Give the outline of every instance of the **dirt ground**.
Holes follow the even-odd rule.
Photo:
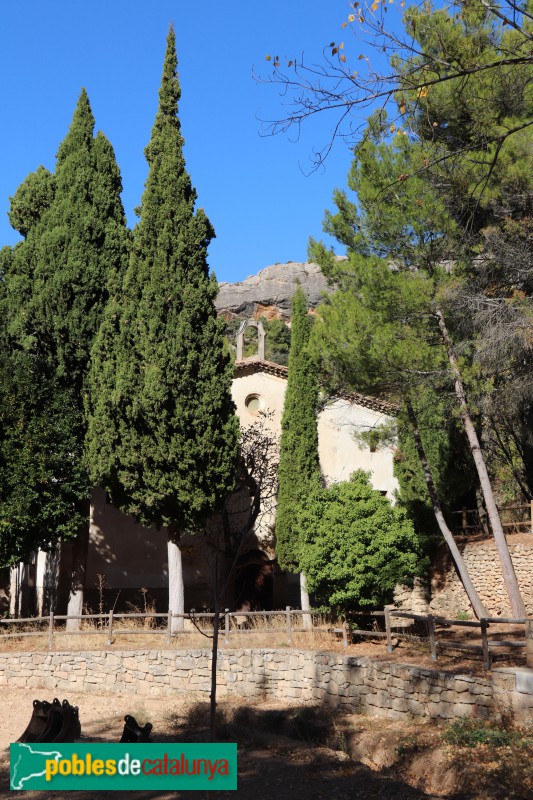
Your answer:
[[[450,800],[478,800],[478,794],[461,792],[461,780],[452,764],[454,757],[441,749],[424,751],[420,744],[421,728],[426,748],[438,737],[438,727],[428,724],[391,722],[355,715],[341,716],[336,712],[270,703],[254,707],[243,702],[220,703],[219,740],[238,742],[238,791],[210,792],[211,796],[225,800],[236,797],[240,800],[387,800],[434,800],[445,795]],[[153,722],[153,741],[208,741],[206,703],[168,698],[143,698],[139,700],[119,696],[79,694],[69,695],[69,702],[79,706],[83,741],[117,742],[120,737],[125,713],[133,714],[140,723]],[[26,800],[59,800],[74,795],[75,800],[126,800],[176,800],[190,796],[199,799],[208,793],[147,791],[129,792],[10,792],[8,745],[19,737],[31,715],[33,694],[23,690],[3,689],[0,740],[0,798],[21,796]],[[35,691],[37,699],[53,699],[44,691]],[[507,796],[496,794],[497,800],[507,800]]]
[[[218,798],[237,797],[241,800],[309,800],[313,798],[334,798],[338,800],[415,800],[433,797],[390,778],[382,776],[360,763],[350,761],[344,752],[266,733],[259,737],[256,732],[239,746],[239,772],[237,792],[211,792]],[[79,706],[83,741],[118,742],[122,731],[124,713],[130,713],[142,723],[149,720],[154,724],[153,741],[207,740],[206,718],[201,720],[206,706],[169,699],[145,698],[139,701],[107,695],[72,694],[68,699],[71,703]],[[23,797],[29,800],[62,799],[63,792],[9,792],[8,763],[8,745],[19,737],[31,715],[32,697],[27,691],[10,689],[2,692],[2,723],[0,733],[1,760],[0,765],[0,797]],[[131,798],[138,800],[167,800],[191,796],[201,796],[201,792],[154,793],[149,791],[100,793],[76,791],[75,800],[93,800]],[[281,711],[280,706],[271,705],[270,711]],[[230,715],[222,707],[222,719]],[[46,692],[35,693],[43,700]]]

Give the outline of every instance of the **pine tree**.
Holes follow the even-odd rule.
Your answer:
[[[169,581],[169,609],[178,614],[184,611],[184,597],[181,567],[180,534],[196,532],[232,486],[239,428],[231,398],[231,363],[224,349],[222,321],[217,320],[214,302],[218,287],[214,275],[210,275],[205,253],[214,232],[203,210],[194,210],[196,195],[186,170],[180,122],[177,115],[180,96],[174,30],[168,36],[157,113],[146,155],[150,169],[140,209],[140,221],[134,232],[133,251],[120,298],[111,298],[94,348],[89,397],[90,421],[87,449],[93,479],[104,485],[113,503],[145,524],[168,527]]]
[[[444,396],[453,384],[456,400],[449,413],[457,407],[484,498],[499,557],[512,611],[518,618],[524,615],[523,603],[499,517],[480,445],[467,401],[463,380],[440,305],[441,299],[455,277],[447,268],[446,257],[468,261],[468,250],[443,202],[416,169],[423,159],[423,148],[398,135],[392,144],[376,144],[373,140],[387,121],[379,112],[370,120],[368,145],[358,152],[350,174],[349,185],[358,194],[358,204],[349,201],[344,192],[336,192],[337,214],[326,217],[326,228],[349,247],[350,263],[339,268],[321,245],[314,248],[316,257],[333,276],[337,272],[345,290],[328,305],[323,318],[326,324],[319,331],[332,342],[333,348],[328,357],[331,369],[350,375],[349,381],[360,389],[395,391],[405,403],[413,432],[419,429],[415,407],[420,393],[419,386],[429,387]],[[435,484],[421,441],[416,446],[440,529],[447,540],[452,541],[434,491]],[[477,599],[469,592],[476,613],[482,612]]]
[[[120,194],[121,182],[113,151],[103,134],[93,137],[94,120],[86,91],[82,90],[68,133],[58,150],[55,175],[39,170],[25,182],[13,199],[11,220],[26,234],[25,240],[15,248],[6,281],[9,315],[8,334],[15,349],[21,367],[22,393],[28,388],[27,425],[23,430],[20,457],[32,462],[49,453],[45,471],[51,503],[57,490],[58,521],[54,538],[74,532],[72,526],[61,525],[59,511],[69,500],[72,520],[79,532],[73,547],[72,581],[69,614],[81,613],[86,552],[88,540],[90,481],[83,463],[83,450],[86,427],[83,397],[91,347],[110,291],[114,289],[125,266],[128,237]],[[45,450],[34,434],[40,429],[56,436],[55,449]],[[68,497],[61,496],[61,486],[66,483],[62,473],[67,466],[74,479]],[[55,461],[58,453],[66,457],[63,464]],[[35,376],[35,387],[28,378],[27,370]],[[26,528],[19,531],[23,538],[30,530]],[[11,468],[22,469],[23,465],[11,463]],[[43,530],[49,532],[51,526],[43,524]]]
[[[293,572],[300,571],[299,560],[299,542],[295,530],[297,506],[320,478],[316,416],[318,400],[318,386],[316,368],[307,348],[311,330],[310,320],[307,314],[307,301],[303,290],[299,284],[292,300],[291,344],[289,358],[288,381],[284,404],[280,451],[278,502],[276,517],[276,553],[281,568]],[[302,609],[308,604],[305,576],[301,573]]]

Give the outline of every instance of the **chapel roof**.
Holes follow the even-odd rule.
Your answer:
[[[261,372],[274,375],[280,378],[288,380],[288,367],[254,357],[249,357],[244,359],[236,361],[234,367],[234,371],[235,377],[242,377],[257,372]],[[339,392],[332,395],[332,399],[343,399],[358,405],[365,407],[383,414],[394,415],[398,412],[398,407],[394,404],[383,399],[367,396],[357,392],[343,393]]]

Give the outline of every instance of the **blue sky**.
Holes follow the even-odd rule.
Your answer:
[[[175,0],[93,0],[89,4],[73,0],[20,0],[16,3],[5,0],[0,6],[0,103],[3,121],[0,131],[0,245],[15,243],[19,238],[7,222],[8,199],[28,174],[42,164],[53,171],[57,147],[66,134],[81,87],[87,88],[98,128],[104,131],[115,148],[124,184],[123,200],[130,225],[135,224],[134,207],[139,203],[147,173],[144,148],[148,141],[156,107],[168,23],[175,25],[182,96],[180,110],[187,165],[198,194],[198,205],[204,207],[218,233],[209,250],[209,261],[219,280],[239,281],[274,262],[305,260],[309,235],[320,238],[324,208],[330,207],[333,188],[344,185],[350,164],[350,150],[339,141],[323,169],[308,176],[312,151],[327,142],[333,120],[321,116],[304,129],[303,139],[295,143],[287,136],[262,136],[260,119],[280,117],[282,101],[274,87],[256,84],[251,69],[268,76],[265,54],[293,55],[305,51],[307,60],[319,59],[323,46],[341,37],[341,24],[349,11],[346,0],[288,0],[277,6],[250,0],[205,4]]]

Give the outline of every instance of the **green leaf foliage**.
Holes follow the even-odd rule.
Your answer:
[[[91,348],[108,296],[108,286],[116,284],[116,274],[123,273],[127,248],[127,235],[124,212],[120,198],[122,186],[112,147],[103,135],[93,136],[94,120],[86,91],[82,90],[69,131],[58,149],[53,200],[29,231],[23,245],[16,248],[9,277],[9,291],[13,306],[18,303],[19,309],[12,319],[11,331],[18,340],[24,339],[33,351],[47,358],[64,385],[76,387],[80,393],[80,411],[83,405],[81,395]]]
[[[285,570],[300,571],[298,537],[295,531],[295,516],[296,506],[306,495],[312,484],[320,479],[316,417],[318,401],[318,384],[315,364],[308,350],[311,326],[307,311],[307,303],[303,289],[299,284],[292,301],[291,345],[289,359],[288,380],[284,404],[280,450],[278,501],[276,517],[276,551],[279,564]]]
[[[531,122],[533,110],[531,47],[532,18],[524,15],[521,22],[529,37],[506,25],[479,2],[461,3],[452,8],[436,7],[432,2],[410,6],[404,17],[405,30],[415,37],[417,51],[428,54],[426,58],[415,54],[402,62],[396,57],[391,62],[403,76],[402,88],[397,94],[397,101],[405,104],[406,128],[419,139],[428,166],[427,179],[438,187],[455,218],[471,231],[479,230],[504,213],[524,212],[532,186],[533,166],[533,128],[524,126]],[[456,72],[461,73],[457,78],[432,84],[435,80]],[[409,88],[427,83],[425,90]],[[533,5],[529,0],[527,6],[531,15]]]
[[[296,531],[300,542],[299,557],[300,568],[305,572],[314,603],[335,611],[345,611],[381,606],[391,599],[394,588],[398,583],[407,582],[420,572],[423,567],[420,544],[412,525],[401,510],[391,506],[390,501],[371,487],[368,473],[356,471],[350,481],[323,488],[317,484],[298,508],[296,519]]]
[[[24,352],[16,351],[0,356],[0,516],[0,564],[5,565],[26,560],[30,551],[39,548],[45,549],[59,540],[76,536],[85,521],[78,504],[88,496],[87,476],[82,464],[83,448],[76,431],[71,429],[70,420],[76,413],[76,398],[63,387],[58,387],[43,362]]]
[[[93,137],[94,120],[86,92],[82,90],[68,134],[59,148],[55,176],[41,168],[29,176],[12,198],[10,219],[26,238],[12,250],[1,251],[2,325],[0,340],[0,560],[4,563],[17,561],[37,546],[46,547],[60,539],[76,535],[88,518],[81,509],[93,488],[82,459],[86,426],[83,397],[90,351],[110,290],[114,290],[125,265],[128,236],[120,196],[121,182],[112,147],[102,134]]]
[[[40,166],[35,173],[30,173],[10,200],[10,210],[8,214],[11,226],[25,237],[36,223],[41,219],[42,215],[50,206],[53,200],[55,192],[55,177],[44,167]]]
[[[455,507],[459,498],[471,490],[475,480],[455,412],[456,405],[448,361],[434,313],[437,295],[451,282],[448,258],[463,253],[457,245],[458,229],[442,201],[424,179],[415,175],[404,181],[401,177],[415,172],[420,159],[420,148],[401,135],[388,144],[374,141],[375,134],[386,121],[381,114],[371,118],[367,143],[357,151],[349,176],[349,188],[357,195],[355,201],[344,192],[335,193],[337,212],[326,215],[325,228],[349,249],[346,261],[338,261],[320,244],[311,242],[311,254],[340,288],[323,303],[314,326],[311,345],[328,385],[334,389],[353,389],[374,395],[387,394],[401,405],[404,398],[409,397],[419,417],[424,445],[443,503]],[[431,532],[436,524],[406,415],[401,412],[397,420],[399,443],[395,471],[401,486],[400,497],[421,534]]]
[[[177,113],[180,96],[174,33],[171,28],[168,38],[157,113],[146,155],[150,169],[140,209],[140,220],[134,232],[132,254],[120,292],[110,298],[93,350],[88,397],[89,427],[87,439],[87,460],[93,481],[104,485],[113,503],[146,524],[170,525],[182,531],[195,531],[232,486],[239,428],[231,398],[232,363],[224,347],[224,322],[217,319],[214,302],[217,291],[216,277],[210,275],[205,253],[214,232],[202,208],[195,211],[196,194],[185,166],[181,128]]]
[[[47,364],[42,358],[16,347],[7,333],[10,311],[7,295],[6,279],[14,254],[9,247],[0,252],[0,565],[10,565],[26,559],[30,551],[40,547],[45,549],[59,539],[76,535],[83,522],[76,505],[87,496],[87,478],[81,464],[82,447],[70,425],[71,415],[75,402],[71,392],[58,386]]]
[[[417,267],[433,274],[436,264],[448,258],[453,249],[452,238],[458,228],[450,214],[447,205],[429,185],[423,173],[426,154],[423,145],[411,141],[409,137],[398,133],[387,142],[380,141],[388,127],[386,112],[376,112],[369,120],[364,143],[357,149],[348,176],[348,188],[357,196],[349,195],[344,190],[336,190],[333,197],[337,210],[335,214],[325,213],[324,230],[345,246],[348,251],[364,256],[374,255],[394,262],[398,269]],[[343,263],[333,263],[342,280]]]
[[[444,512],[456,511],[462,507],[471,507],[473,502],[474,470],[470,454],[464,443],[464,436],[456,418],[450,411],[450,402],[445,393],[436,391],[432,386],[421,386],[411,401],[417,417],[419,430],[437,492]],[[431,534],[439,534],[426,483],[407,416],[402,407],[397,419],[397,429],[398,435],[394,460],[394,472],[400,486],[398,506],[404,509],[423,538]],[[449,521],[451,526],[458,521],[450,516]]]

